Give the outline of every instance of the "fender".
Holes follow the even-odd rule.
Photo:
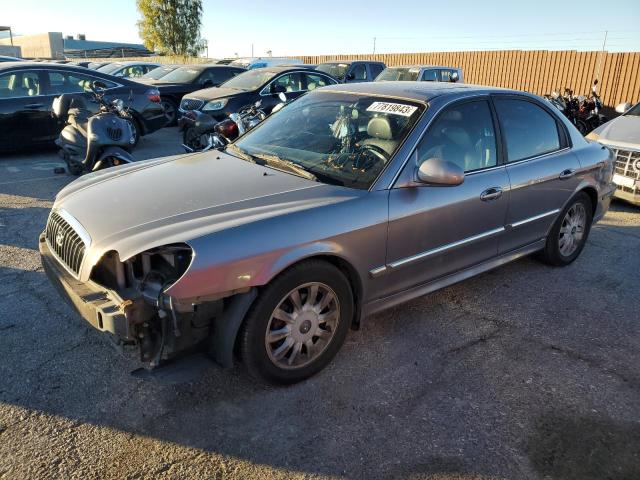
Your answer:
[[[132,155],[123,149],[119,147],[115,147],[111,146],[113,147],[108,147],[103,150],[94,165],[91,171],[96,171],[102,169],[104,160],[109,157],[115,157],[121,160],[123,164],[133,163],[134,159]]]

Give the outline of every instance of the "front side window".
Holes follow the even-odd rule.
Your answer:
[[[432,69],[426,69],[428,70],[424,70],[421,79],[423,81],[438,81],[437,71]]]
[[[462,103],[448,108],[441,114],[437,118],[419,144],[417,151],[418,166],[432,158],[437,158],[455,163],[466,172],[492,167],[497,165],[496,141],[491,111],[486,100]]]
[[[281,91],[277,88],[283,88],[284,92],[291,93],[297,92],[304,91],[304,88],[302,80],[302,74],[298,73],[292,73],[290,74],[283,75],[276,79],[272,84],[276,87],[277,91]]]
[[[424,106],[409,101],[326,91],[318,91],[310,93],[291,103],[246,134],[228,148],[230,153],[236,153],[248,160],[291,171],[291,165],[321,182],[360,189],[368,189],[388,163],[411,130],[424,110]]]
[[[451,82],[451,77],[453,73],[453,71],[451,70],[446,70],[442,69],[444,70],[440,70],[440,81],[445,82]]]
[[[542,108],[529,101],[504,98],[498,98],[494,101],[507,149],[507,161],[512,162],[541,155],[555,151],[560,148],[560,140],[558,128],[555,118]]]
[[[353,80],[358,81],[362,81],[367,80],[367,75],[366,66],[363,64],[358,64],[352,69]]]
[[[0,75],[0,98],[13,98],[37,96],[41,94],[40,80],[37,72],[23,71],[22,71]]]
[[[50,93],[54,94],[73,93],[81,93],[91,91],[91,85],[95,78],[73,72],[48,72]],[[104,83],[108,89],[116,86],[115,84],[103,79],[97,79],[97,81]]]

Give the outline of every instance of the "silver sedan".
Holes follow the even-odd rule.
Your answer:
[[[395,82],[381,82],[331,86],[313,91],[288,105],[224,150],[159,159],[110,169],[78,179],[59,193],[40,241],[43,264],[53,284],[90,324],[126,347],[133,346],[146,366],[156,367],[173,358],[198,349],[207,349],[222,366],[230,366],[239,358],[250,374],[272,383],[294,383],[317,373],[335,357],[350,328],[361,327],[366,316],[533,253],[549,264],[565,267],[576,259],[584,247],[592,224],[606,213],[613,191],[613,154],[604,146],[586,141],[570,123],[539,97],[520,92],[468,85]]]

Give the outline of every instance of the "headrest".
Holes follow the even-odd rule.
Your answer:
[[[379,117],[373,117],[369,122],[367,128],[367,132],[370,137],[386,140],[392,140],[393,136],[392,132],[391,125],[387,117],[377,116]]]

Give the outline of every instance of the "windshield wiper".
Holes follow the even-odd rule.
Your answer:
[[[292,161],[285,159],[273,154],[264,154],[263,153],[250,155],[255,159],[261,160],[265,163],[259,162],[255,162],[259,164],[265,164],[276,169],[291,173],[313,181],[318,181],[315,175],[301,166]]]

